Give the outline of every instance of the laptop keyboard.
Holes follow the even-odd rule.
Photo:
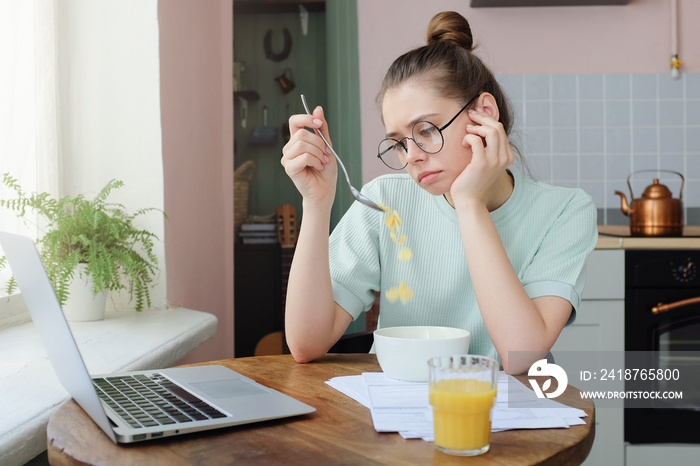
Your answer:
[[[147,375],[140,374],[127,376],[94,378],[93,382],[99,397],[129,424],[133,428],[149,427],[174,424],[180,422],[191,422],[225,417],[227,416],[198,397],[175,384],[163,376],[158,374]]]

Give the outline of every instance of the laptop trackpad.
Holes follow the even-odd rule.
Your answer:
[[[268,391],[243,379],[228,379],[230,380],[211,381],[195,383],[190,383],[190,385],[207,395],[215,399],[243,396],[260,395],[269,393]]]

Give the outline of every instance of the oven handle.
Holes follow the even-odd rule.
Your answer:
[[[700,303],[700,297],[691,298],[683,300],[668,304],[659,303],[658,305],[652,308],[651,312],[656,315],[657,314],[669,311],[669,310],[690,305]]]

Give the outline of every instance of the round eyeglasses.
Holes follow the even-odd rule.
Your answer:
[[[379,143],[377,157],[388,167],[395,170],[401,170],[406,167],[407,163],[406,156],[408,151],[407,140],[411,139],[422,151],[431,154],[437,153],[444,147],[444,138],[442,132],[467,108],[479,97],[480,92],[466,103],[452,119],[442,127],[438,127],[433,123],[426,121],[419,121],[415,123],[412,129],[412,137],[405,137],[401,139],[387,138],[383,140]]]

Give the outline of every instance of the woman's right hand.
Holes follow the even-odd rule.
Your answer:
[[[319,135],[306,129],[310,128],[321,131],[330,143],[327,123],[325,119],[323,110],[320,106],[315,108],[312,115],[303,114],[293,115],[289,118],[290,139],[283,148],[283,155],[281,162],[287,174],[292,180],[305,202],[332,205],[334,199],[337,179],[337,165],[336,160]]]

